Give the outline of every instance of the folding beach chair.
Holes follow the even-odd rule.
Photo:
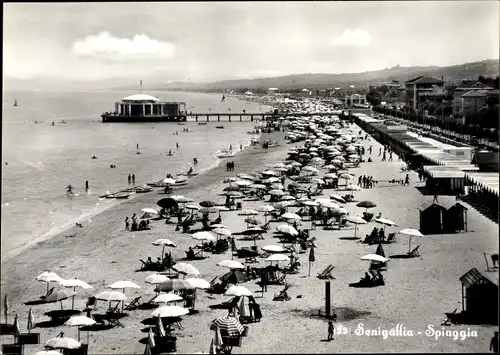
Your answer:
[[[136,297],[129,303],[125,306],[125,310],[133,310],[139,307],[141,304],[140,302],[141,296],[137,296],[139,297]]]
[[[417,247],[416,247],[411,251],[407,253],[410,257],[419,257],[420,255],[418,251],[418,250],[420,246],[419,244]]]
[[[334,279],[334,278],[331,274],[331,272],[334,268],[335,267],[331,264],[325,268],[321,273],[318,273],[317,278],[322,279]]]
[[[450,312],[445,312],[445,314],[447,318],[441,325],[444,326],[449,326],[452,324],[456,324],[455,318],[456,314],[458,308],[456,308],[453,312],[449,313]]]
[[[53,293],[53,292],[55,288],[56,287],[52,287],[46,294],[47,295],[43,295],[39,297],[43,300],[44,300]]]
[[[120,302],[118,302],[116,306],[106,312],[106,319],[109,323],[110,325],[115,326],[119,326],[123,327],[123,324],[119,321],[122,316],[122,315],[120,311]]]
[[[389,233],[388,236],[387,240],[383,243],[392,243],[396,242],[396,234],[394,233]]]

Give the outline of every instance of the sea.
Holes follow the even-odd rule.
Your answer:
[[[114,110],[114,102],[134,92],[102,90],[87,91],[32,91],[4,91],[2,114],[2,178],[1,203],[1,253],[2,261],[19,253],[35,243],[49,238],[78,223],[88,223],[93,216],[117,204],[119,200],[99,198],[104,194],[128,188],[128,174],[135,174],[135,185],[141,185],[186,171],[192,166],[195,172],[202,173],[220,163],[216,153],[231,146],[236,151],[250,144],[256,122],[223,122],[225,129],[216,129],[217,121],[202,125],[188,121],[184,126],[173,123],[102,123],[100,113]],[[167,101],[182,101],[187,103],[187,111],[200,112],[268,112],[271,107],[226,96],[224,102],[220,94],[189,93],[183,92],[151,91],[145,93]],[[68,184],[72,186],[74,194],[70,196],[66,193]],[[85,181],[89,181],[89,190],[85,190]],[[196,166],[192,164],[195,157],[199,160]],[[117,168],[109,168],[112,163]],[[14,106],[16,99],[19,106]]]

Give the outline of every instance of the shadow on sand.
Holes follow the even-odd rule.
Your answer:
[[[365,318],[367,316],[371,315],[371,312],[356,309],[347,307],[340,307],[332,309],[335,314],[338,322],[347,321],[353,320],[361,318]],[[321,314],[319,313],[317,309],[313,310],[293,309],[292,308],[291,312],[303,317],[312,318],[317,318],[315,319],[321,318]]]
[[[394,259],[409,259],[414,258],[416,257],[411,255],[405,254],[396,254],[398,255],[393,255],[389,256],[389,258]]]
[[[343,240],[359,240],[362,238],[358,237],[341,237],[338,239]]]

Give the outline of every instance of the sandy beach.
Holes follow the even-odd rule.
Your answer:
[[[283,286],[270,286],[261,298],[260,287],[252,281],[243,284],[257,295],[256,300],[261,306],[263,317],[259,323],[249,324],[249,335],[244,338],[241,348],[235,347],[232,353],[321,353],[344,352],[480,352],[487,351],[495,326],[451,326],[444,330],[475,330],[479,336],[456,340],[451,337],[432,338],[426,331],[430,324],[440,331],[446,313],[461,308],[461,285],[458,278],[474,266],[483,273],[486,269],[483,253],[498,249],[498,226],[474,210],[468,209],[468,232],[450,235],[429,235],[413,243],[420,244],[420,257],[411,259],[391,259],[385,277],[386,286],[373,288],[351,288],[348,283],[357,282],[368,268],[368,263],[359,259],[362,255],[375,252],[376,247],[345,239],[353,235],[354,229],[338,231],[324,230],[319,226],[310,233],[316,240],[316,260],[311,267],[311,276],[307,277],[308,266],[307,254],[300,254],[301,268],[299,274],[286,276],[292,286],[288,292],[291,298],[288,302],[272,302],[273,295]],[[196,244],[189,234],[174,231],[175,225],[152,221],[152,230],[137,232],[124,231],[124,219],[146,207],[156,208],[156,202],[164,196],[155,191],[125,202],[96,216],[83,228],[73,228],[24,252],[15,258],[2,264],[1,298],[6,293],[9,299],[9,323],[18,313],[21,331],[25,331],[28,306],[24,304],[45,293],[46,285],[34,279],[43,271],[50,270],[65,278],[78,277],[95,287],[89,291],[79,291],[75,301],[75,309],[83,309],[87,298],[119,280],[132,280],[143,288],[125,291],[129,299],[141,295],[144,302],[154,296],[153,286],[143,281],[151,272],[135,272],[140,266],[139,259],[161,256],[161,248],[151,244],[155,239],[166,237],[178,244],[171,251],[175,261],[184,258],[186,249]],[[371,138],[362,142],[365,147],[373,146],[372,163],[363,163],[350,171],[356,175],[370,175],[380,182],[375,188],[354,192],[357,201],[372,200],[378,205],[372,211],[398,223],[398,227],[388,228],[389,232],[407,228],[419,228],[418,206],[433,199],[417,191],[418,178],[416,172],[410,172],[410,186],[390,185],[384,181],[405,176],[399,171],[403,161],[383,162],[377,155],[380,144]],[[281,132],[263,136],[280,142],[280,146],[266,150],[258,146],[249,147],[234,158],[235,172],[227,172],[224,164],[203,174],[190,179],[188,186],[176,188],[175,192],[192,198],[196,201],[212,200],[224,203],[224,198],[218,195],[222,190],[224,177],[250,172],[284,160],[291,145],[286,143]],[[121,320],[124,326],[90,333],[89,353],[122,354],[126,353],[143,354],[145,345],[139,341],[147,336],[142,320],[149,317],[151,310],[134,310]],[[230,298],[222,295],[211,295],[199,289],[195,306],[200,313],[183,317],[183,329],[175,331],[178,353],[208,352],[213,332],[209,330],[210,321],[226,314],[226,310],[211,310],[208,306]],[[338,317],[336,325],[343,325],[352,332],[348,335],[336,335],[334,341],[326,342],[327,324],[325,319],[317,317],[318,310],[324,309],[324,282],[315,276],[329,264],[334,264],[332,287],[332,305]],[[231,257],[228,251],[221,255],[211,254],[207,259],[189,262],[201,271],[201,277],[208,281],[225,273],[226,269],[215,264]],[[400,324],[414,335],[383,339],[379,336],[356,335],[355,331],[361,323],[365,329],[389,330]],[[244,218],[233,211],[222,213],[222,222],[233,232],[245,229]],[[77,330],[66,326],[35,329],[41,333],[42,344],[63,330],[67,336],[76,337]],[[386,255],[405,254],[408,249],[408,239],[400,235],[396,244],[384,245]],[[48,320],[42,313],[58,308],[57,303],[32,306],[36,322]],[[278,243],[271,233],[265,233],[265,240],[256,241],[259,246]],[[371,223],[359,226],[358,235],[363,236],[377,225]],[[351,214],[360,214],[365,210],[349,203],[344,206]],[[42,349],[44,345],[25,345],[25,354],[31,354]],[[263,202],[243,201],[243,208],[255,208]],[[241,241],[236,237],[238,247],[252,245],[250,241]],[[2,344],[12,342],[12,336],[1,336]],[[103,310],[107,305],[100,301],[97,308]],[[325,189],[325,197],[337,191]],[[450,198],[440,196],[440,201],[451,202]],[[65,308],[71,307],[71,300],[65,300]],[[358,132],[358,126],[351,126],[353,132]],[[275,229],[276,223],[271,223],[271,231]]]

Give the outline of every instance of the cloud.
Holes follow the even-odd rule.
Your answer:
[[[73,52],[79,55],[87,56],[98,55],[117,57],[140,55],[148,54],[149,55],[158,55],[164,57],[174,57],[175,53],[175,45],[171,43],[158,41],[150,38],[146,35],[142,34],[135,34],[132,39],[126,38],[118,38],[108,32],[102,32],[96,35],[91,35],[76,41],[73,45]]]
[[[362,29],[357,28],[353,30],[349,29],[344,30],[344,32],[338,37],[334,38],[333,43],[336,46],[350,46],[363,47],[367,46],[371,44],[373,40],[369,33]]]

